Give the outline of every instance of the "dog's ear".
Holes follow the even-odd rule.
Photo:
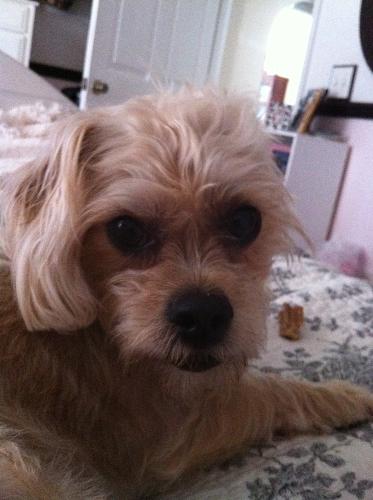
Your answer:
[[[79,215],[85,199],[84,180],[87,173],[87,165],[92,154],[92,146],[97,140],[97,117],[92,113],[81,113],[60,122],[51,135],[45,156],[7,175],[2,182],[2,215],[5,252],[10,261],[13,285],[21,313],[28,330],[43,330],[72,331],[88,325],[96,318],[96,304],[82,273],[80,265],[80,246],[82,229],[79,225]]]

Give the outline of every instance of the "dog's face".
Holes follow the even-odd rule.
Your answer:
[[[7,252],[11,259],[14,283],[21,312],[29,329],[77,330],[98,318],[107,333],[113,336],[126,359],[153,359],[162,365],[187,372],[202,372],[221,366],[243,366],[246,359],[256,356],[264,336],[267,299],[265,285],[273,255],[286,250],[289,244],[289,228],[297,228],[282,181],[273,166],[267,142],[248,103],[243,99],[220,96],[210,90],[199,92],[185,90],[175,95],[141,98],[118,107],[76,115],[60,125],[51,144],[48,156],[32,167],[28,166],[6,181],[5,235]]]

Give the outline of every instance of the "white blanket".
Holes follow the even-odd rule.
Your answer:
[[[12,170],[34,158],[43,142],[46,134],[51,124],[65,112],[62,106],[57,103],[46,105],[41,102],[38,102],[33,105],[20,106],[8,111],[4,111],[0,109],[0,173]]]

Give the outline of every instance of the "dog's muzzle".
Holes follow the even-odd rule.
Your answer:
[[[210,369],[219,364],[218,360],[205,352],[201,351],[214,347],[223,341],[230,327],[233,316],[233,309],[227,297],[221,293],[207,293],[198,289],[194,289],[182,293],[174,297],[168,305],[166,312],[167,319],[174,328],[175,333],[180,341],[195,352],[191,353],[182,363],[176,365],[182,369],[192,371],[202,371]]]

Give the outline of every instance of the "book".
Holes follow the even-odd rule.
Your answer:
[[[271,149],[274,160],[281,172],[285,175],[286,170],[290,154],[291,148],[290,144],[289,144],[275,142],[271,144]]]

